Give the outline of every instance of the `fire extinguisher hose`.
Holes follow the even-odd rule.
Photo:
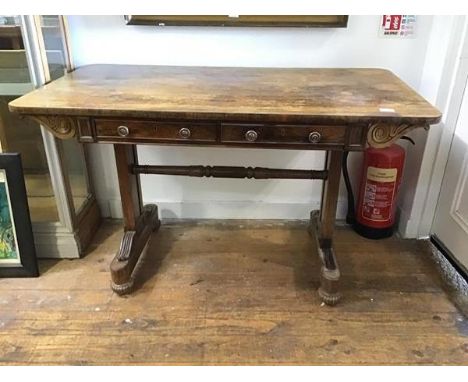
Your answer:
[[[345,151],[343,156],[342,163],[342,170],[348,196],[348,208],[346,218],[346,223],[350,225],[354,225],[355,221],[355,204],[353,191],[349,176],[347,163],[349,151]]]

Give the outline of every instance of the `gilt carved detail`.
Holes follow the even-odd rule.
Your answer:
[[[31,117],[48,129],[53,135],[60,139],[66,139],[74,137],[77,129],[77,125],[75,119],[72,117],[53,115],[36,115]]]
[[[371,147],[378,148],[382,148],[387,147],[399,139],[404,135],[416,128],[421,127],[427,128],[427,126],[416,125],[407,123],[397,124],[389,122],[379,122],[370,123],[367,138],[368,143]]]

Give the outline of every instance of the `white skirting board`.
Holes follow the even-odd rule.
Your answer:
[[[58,233],[52,234],[48,232],[41,233],[34,233],[34,240],[36,251],[36,256],[39,258],[80,258],[80,249],[78,246],[78,241],[75,237],[75,233]]]
[[[268,203],[244,201],[199,201],[170,202],[145,200],[145,204],[153,203],[158,205],[160,217],[162,219],[285,219],[289,220],[302,219],[309,219],[311,210],[319,209],[320,205],[319,201],[311,203]],[[120,199],[97,199],[103,217],[114,218],[122,218],[122,212]],[[346,200],[339,200],[337,210],[337,218],[342,219],[346,216],[347,208]]]

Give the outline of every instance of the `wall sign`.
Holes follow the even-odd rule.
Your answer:
[[[380,27],[380,36],[385,37],[398,37],[402,38],[415,37],[416,25],[416,15],[383,15],[381,20]]]

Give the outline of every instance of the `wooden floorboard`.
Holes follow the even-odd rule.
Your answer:
[[[374,241],[363,239],[345,227],[337,228],[336,249],[342,273],[343,301],[336,307],[323,306],[316,292],[319,280],[319,262],[304,223],[221,222],[166,224],[152,238],[139,267],[139,280],[132,295],[120,297],[111,292],[108,268],[121,239],[121,224],[109,221],[103,224],[84,258],[77,260],[44,260],[40,262],[41,276],[36,279],[0,279],[0,365],[44,364],[89,365],[97,364],[120,365],[270,365],[281,364],[318,365],[443,364],[468,365],[468,328],[467,307],[444,282],[424,243],[396,238]]]

